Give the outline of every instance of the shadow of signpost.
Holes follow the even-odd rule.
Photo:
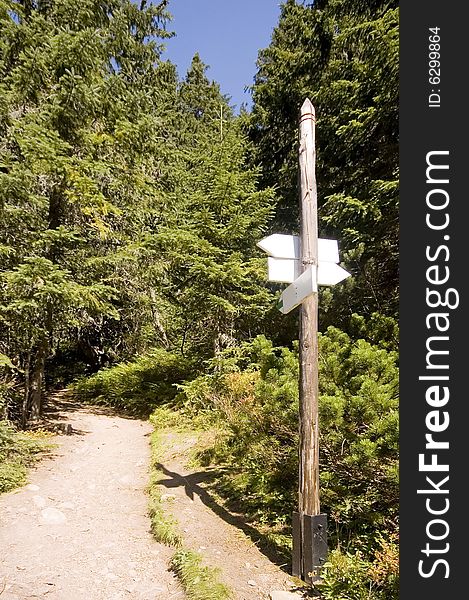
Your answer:
[[[273,563],[285,572],[290,573],[290,559],[284,557],[268,538],[257,529],[251,525],[247,523],[243,516],[232,512],[218,502],[205,488],[199,485],[204,483],[209,484],[214,482],[222,471],[219,469],[209,469],[184,475],[170,470],[159,462],[155,467],[168,477],[165,479],[161,479],[156,483],[169,489],[174,488],[183,488],[186,495],[192,500],[196,494],[203,503],[219,517],[229,524],[243,531],[256,545],[263,554]]]

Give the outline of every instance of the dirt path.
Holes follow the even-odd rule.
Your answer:
[[[240,515],[230,512],[208,492],[205,483],[210,477],[210,468],[195,468],[188,466],[190,451],[196,440],[195,435],[160,429],[161,462],[159,466],[162,476],[158,482],[163,489],[162,499],[164,503],[165,512],[172,514],[177,521],[179,530],[183,537],[185,546],[200,553],[203,557],[205,564],[220,569],[220,578],[234,593],[234,600],[266,600],[270,598],[270,593],[275,590],[289,591],[284,597],[300,599],[308,597],[305,588],[297,588],[288,573],[261,551],[245,532],[249,529]]]
[[[76,408],[67,414],[66,422],[72,424],[74,435],[57,437],[59,447],[55,450],[53,459],[45,459],[32,472],[27,487],[0,497],[0,600],[26,600],[36,598],[52,600],[182,600],[185,596],[167,565],[172,550],[153,541],[150,533],[145,489],[147,485],[150,453],[148,435],[152,428],[148,423],[118,417],[105,411]]]

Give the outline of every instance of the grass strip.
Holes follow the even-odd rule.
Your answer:
[[[161,462],[161,450],[162,444],[161,435],[156,418],[150,420],[156,428],[151,437],[151,473],[149,489],[149,512],[152,534],[156,540],[176,550],[171,561],[171,568],[178,578],[189,600],[229,600],[233,597],[230,589],[218,580],[219,569],[202,565],[202,556],[198,553],[184,547],[183,539],[177,530],[177,521],[163,510],[161,489],[158,483],[165,476],[158,466]]]
[[[178,548],[182,548],[182,538],[176,530],[176,521],[164,512],[162,501],[162,496],[161,489],[157,482],[164,478],[164,473],[156,466],[160,463],[159,454],[159,450],[161,446],[161,438],[159,431],[155,430],[151,436],[151,446],[152,450],[151,465],[151,471],[149,491],[149,512],[152,534],[157,541],[171,547]]]
[[[202,565],[202,557],[197,553],[189,550],[181,549],[174,554],[171,565],[172,570],[175,572],[183,587],[188,597],[192,600],[227,600],[233,597],[228,588],[218,580],[219,569],[216,569]]]

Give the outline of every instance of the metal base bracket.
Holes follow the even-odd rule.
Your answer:
[[[328,549],[327,544],[327,517],[325,514],[315,515],[310,515],[294,512],[292,521],[293,539],[292,574],[309,584],[322,580],[320,576],[322,567],[326,561]]]

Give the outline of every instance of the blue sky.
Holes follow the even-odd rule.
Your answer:
[[[202,60],[210,66],[207,76],[220,84],[222,93],[231,97],[231,104],[236,105],[238,113],[241,104],[251,105],[250,93],[244,92],[244,88],[252,84],[256,69],[257,51],[269,45],[272,31],[278,21],[281,0],[169,0],[168,9],[174,18],[167,30],[176,31],[176,37],[165,41],[167,49],[164,56],[177,65],[180,78],[184,76],[195,52],[199,52]]]

